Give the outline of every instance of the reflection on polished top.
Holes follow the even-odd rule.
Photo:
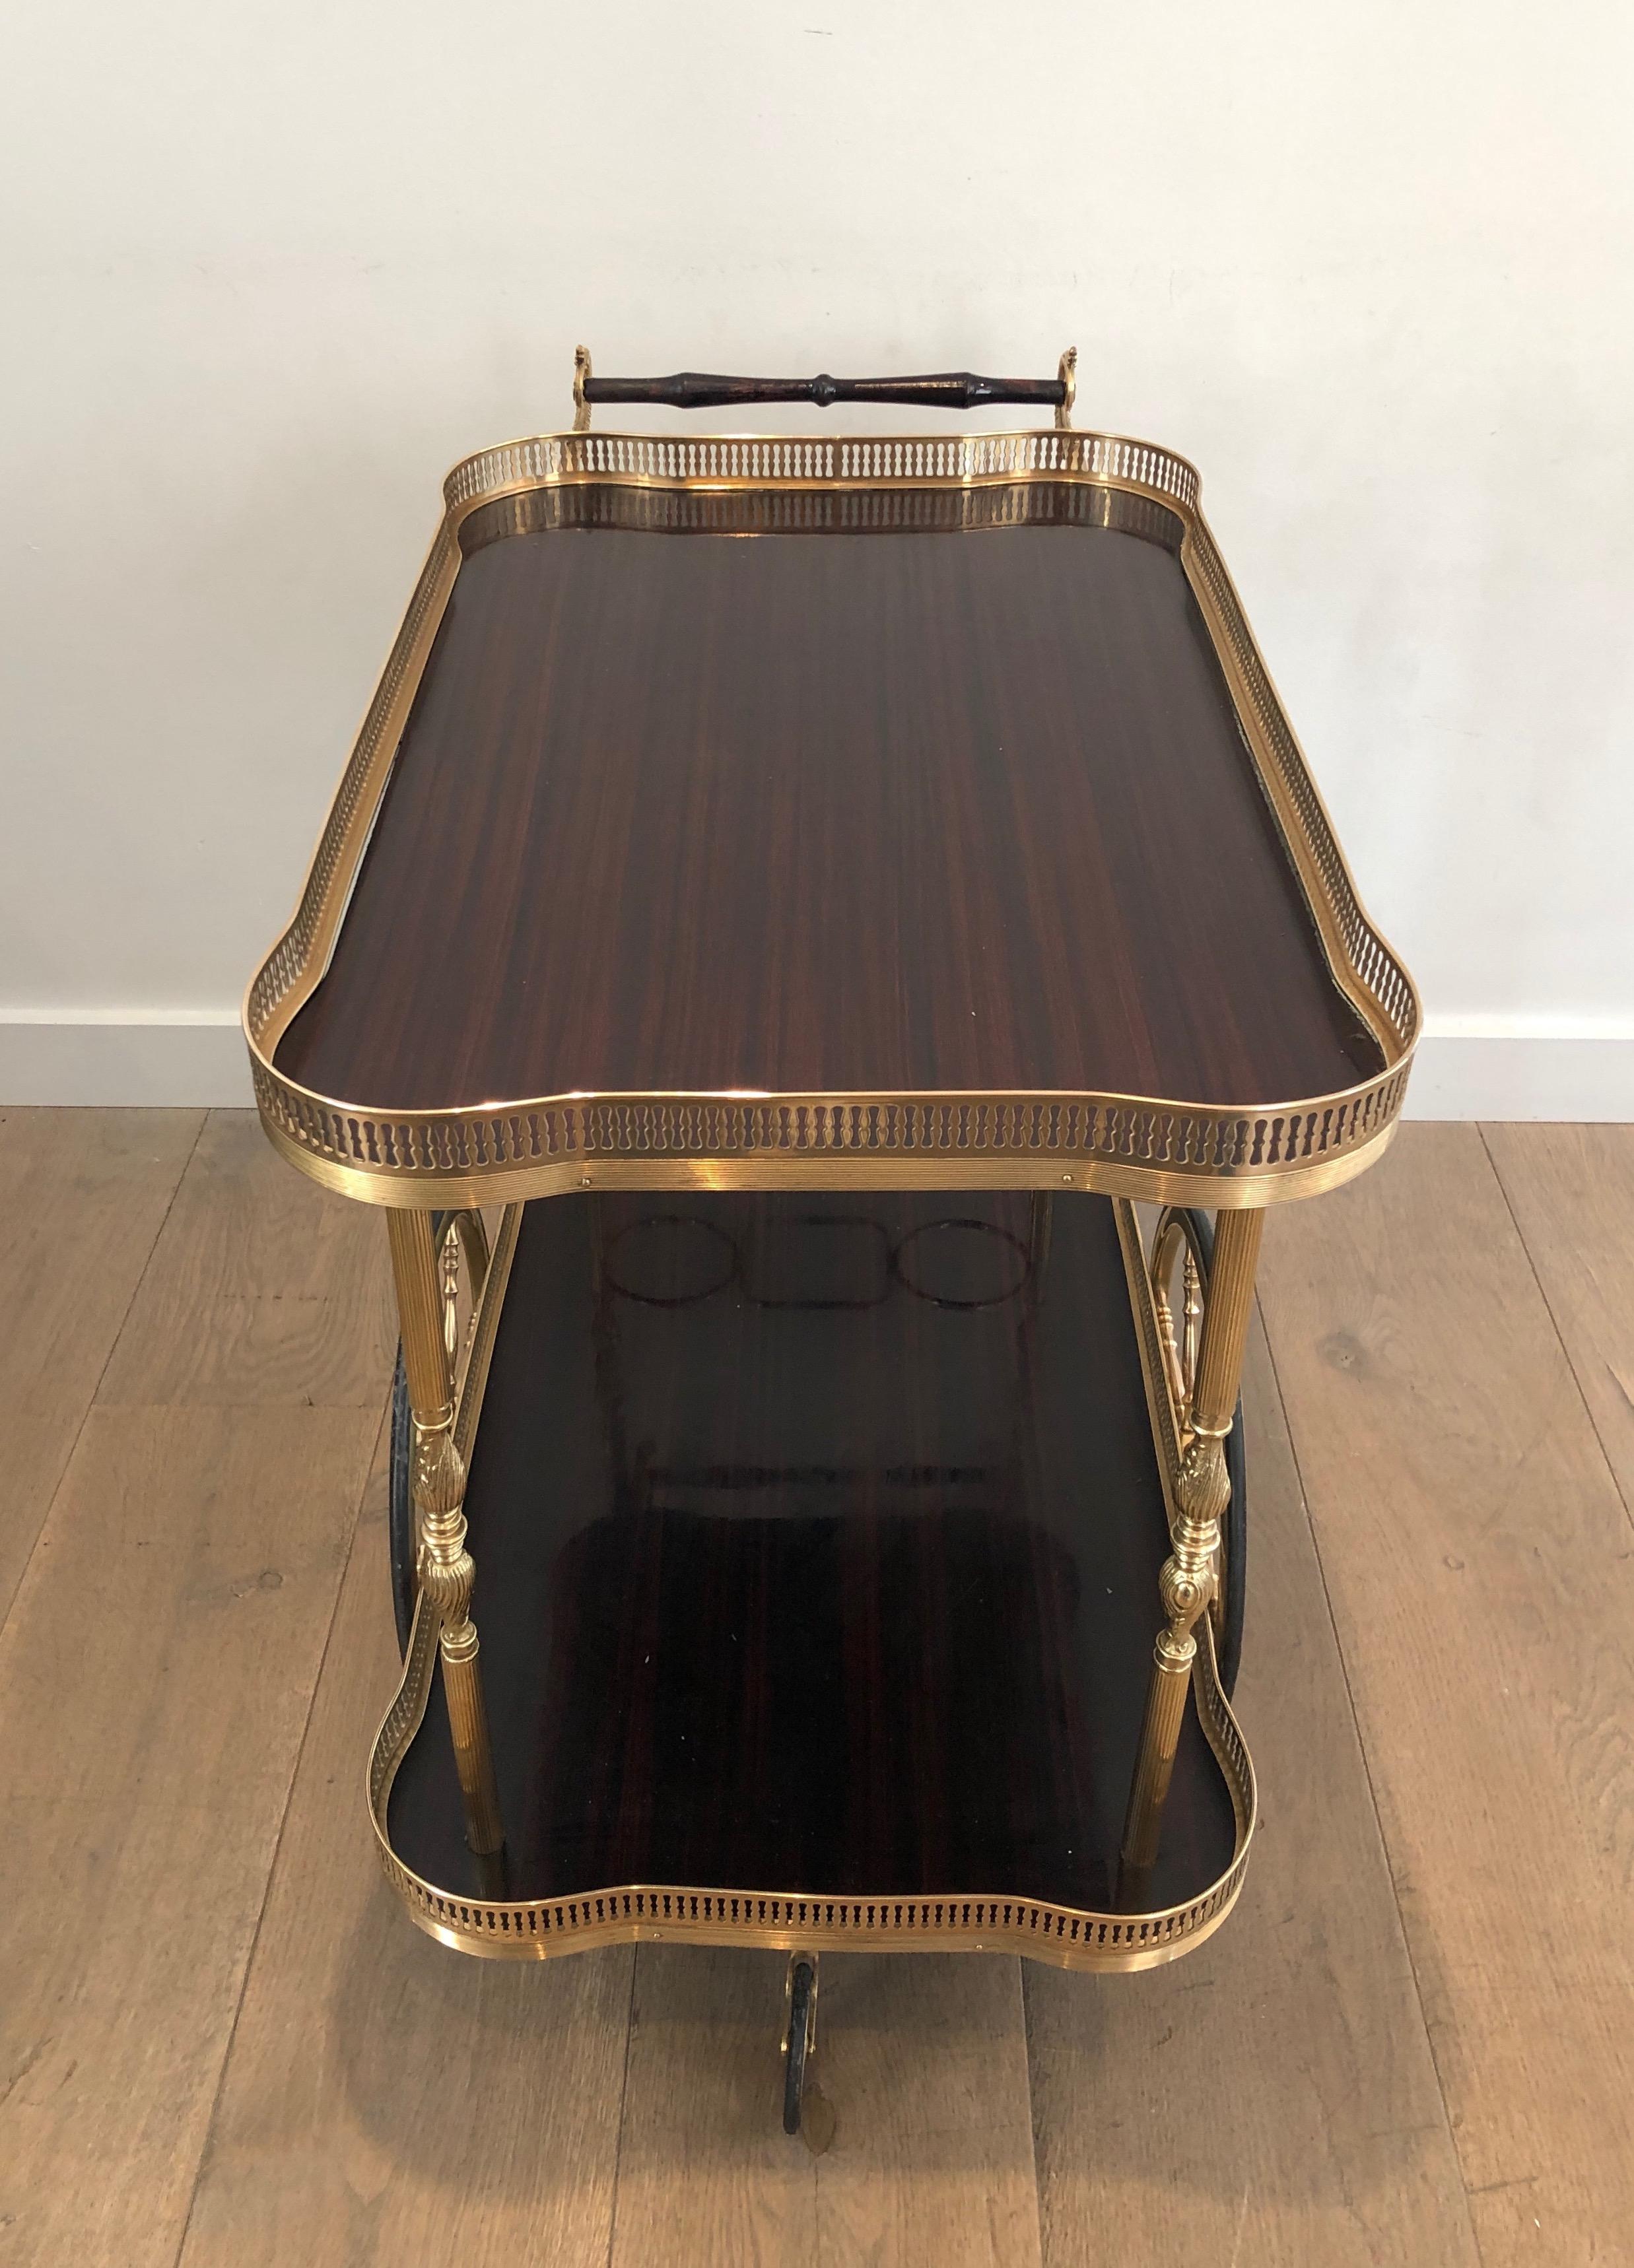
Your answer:
[[[584,1092],[1091,1091],[1239,1105],[1334,1094],[1378,1073],[1384,1054],[1336,986],[1244,742],[1218,661],[1177,554],[1181,521],[1151,501],[1100,488],[1035,488],[763,497],[553,489],[482,506],[460,527],[462,561],[328,973],[276,1048],[277,1070],[305,1087],[388,1111]]]
[[[1046,1235],[1026,1198],[965,1193],[929,1197],[563,1197],[530,1206],[515,1254],[465,1505],[481,1569],[482,1657],[508,1845],[500,1892],[469,1854],[440,1690],[390,1795],[391,1846],[413,1873],[451,1894],[539,1900],[641,1882],[848,1896],[1025,1896],[1084,1911],[1118,1910],[1117,1852],[1146,1687],[1166,1519],[1112,1209],[1103,1199],[1063,1199]],[[1142,1911],[1195,1898],[1231,1865],[1235,1829],[1229,1792],[1189,1712],[1156,1869],[1139,1887]]]

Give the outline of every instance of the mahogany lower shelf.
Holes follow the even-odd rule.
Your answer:
[[[638,1884],[855,1898],[1019,1898],[1100,1915],[1121,1911],[1117,1856],[1156,1630],[1167,1523],[1111,1203],[1076,1195],[1036,1211],[1025,1196],[957,1196],[561,1197],[526,1208],[493,1356],[467,1493],[483,1675],[508,1844],[498,1871],[468,1852],[440,1681],[393,1786],[386,1820],[392,1850],[411,1873],[452,1898],[550,1901]],[[1142,1911],[1195,1900],[1231,1868],[1238,1830],[1230,1787],[1190,1710]]]

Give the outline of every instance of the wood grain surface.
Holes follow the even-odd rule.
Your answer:
[[[6,1448],[0,1463],[0,1620],[14,1594],[202,1125],[202,1111],[29,1110],[0,1111],[0,1183],[8,1226],[0,1251],[0,1402],[5,1411]]]
[[[643,1946],[637,1954],[611,2268],[687,2268],[701,2261],[777,2264],[887,2263],[904,2268],[1030,2268],[1041,2256],[1018,1962],[989,1957],[821,1955],[817,2037],[801,2136],[786,2138],[780,2124],[784,1959],[778,1955]]]
[[[1267,1231],[1261,1292],[1417,1977],[1486,2268],[1536,2261],[1614,2263],[1634,2245],[1634,2035],[1628,2020],[1628,1948],[1634,1916],[1634,1559],[1627,1517],[1502,1191],[1475,1126],[1410,1126],[1380,1170]]]
[[[394,1357],[397,1333],[385,1226],[373,1212],[318,1189],[280,1161],[252,1115],[215,1110],[208,1118],[98,1395],[104,1404],[206,1403],[379,1409]]]
[[[168,2268],[174,2262],[333,1609],[336,1584],[379,1423],[371,1412],[239,1409],[92,1410],[0,1640],[0,1908],[6,1915],[0,1996],[0,2257],[42,2268]]]
[[[30,1203],[60,1232],[51,1266],[91,1322],[123,1294],[104,1381],[125,1379],[122,1399],[87,1409],[99,1381],[86,1353],[63,1363],[58,1383],[77,1382],[77,1445],[0,1636],[0,1897],[8,1918],[0,1987],[0,2257],[22,2262],[130,2268],[174,2261],[371,1454],[381,1429],[379,1387],[360,1409],[293,1405],[274,1365],[240,1366],[229,1409],[209,1367],[209,1336],[244,1288],[241,1264],[272,1224],[313,1215],[304,1191],[293,1215],[266,1204],[255,1174],[210,1171],[224,1150],[255,1159],[266,1146],[248,1113],[216,1119],[201,1137],[199,1114],[111,1114],[96,1146],[96,1114],[74,1115],[92,1156],[47,1144],[67,1114],[36,1113],[15,1138],[33,1148]],[[335,1253],[307,1283],[310,1327],[339,1344],[335,1310],[356,1314],[357,1267]],[[0,1362],[14,1360],[15,1313],[0,1339]]]
[[[1263,1332],[1255,1325],[1245,1375],[1251,1534],[1248,1616],[1236,1705],[1255,1760],[1262,1812],[1244,1892],[1229,1923],[1196,1954],[1148,1976],[1090,1983],[1024,1966],[1045,2268],[1075,2268],[1091,2256],[1134,2264],[1185,2260],[1261,2268],[1479,2268],[1468,2212],[1369,1792],[1365,1768]]]
[[[1634,1515],[1634,1126],[1605,1124],[1579,1125],[1492,1124],[1481,1130],[1495,1168],[1626,1508]]]
[[[1027,1197],[971,1192],[935,1195],[559,1197],[527,1208],[511,1272],[465,1498],[478,1573],[475,1603],[506,1842],[505,1896],[542,1900],[637,1884],[884,1899],[1027,1896],[1090,1912],[1120,1911],[1119,1847],[1137,1756],[1168,1529],[1112,1204],[1098,1196],[1056,1202],[1047,1263],[1031,1263]],[[390,1798],[392,1846],[413,1873],[454,1896],[480,1896],[439,1687]],[[1193,1713],[1183,1727],[1157,1862],[1138,1896],[1152,1910],[1199,1897],[1229,1869],[1236,1842],[1230,1793]]]
[[[318,1092],[377,1108],[448,1107],[576,1091],[1093,1090],[1238,1106],[1331,1094],[1374,1074],[1382,1059],[1330,981],[1179,559],[1163,543],[1108,526],[1033,525],[933,534],[835,531],[745,537],[562,526],[489,542],[463,562],[327,976],[277,1047],[279,1069]]]
[[[363,1807],[361,1764],[370,1732],[391,1697],[399,1670],[386,1572],[385,1459],[378,1463],[343,1589],[183,2251],[183,2268],[512,2268],[524,2260],[561,2268],[602,2268],[607,2255],[633,1949],[612,1949],[539,1967],[471,1961],[415,1930],[383,1878]]]

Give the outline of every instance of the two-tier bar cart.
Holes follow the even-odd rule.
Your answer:
[[[368,1763],[369,1810],[386,1874],[420,1926],[465,1952],[532,1959],[631,1939],[774,1947],[788,1952],[784,2123],[797,2124],[822,1951],[1014,1951],[1071,1970],[1136,1970],[1178,1956],[1217,1928],[1239,1894],[1256,1814],[1253,1770],[1228,1700],[1242,1632],[1248,1499],[1237,1395],[1264,1208],[1336,1187],[1380,1156],[1398,1116],[1419,1015],[1411,982],[1367,919],[1203,519],[1193,468],[1160,448],[1071,429],[1072,358],[1052,381],[598,380],[580,353],[574,431],[482,451],[448,476],[444,518],[320,839],[297,914],[250,986],[245,1012],[261,1115],[276,1147],[327,1187],[386,1209],[401,1323],[391,1537],[403,1674]],[[653,438],[588,431],[594,401],[696,405],[798,398],[1053,406],[1049,428],[958,438]]]

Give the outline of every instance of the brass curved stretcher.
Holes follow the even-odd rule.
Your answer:
[[[386,1873],[423,1928],[467,1952],[530,1958],[632,1938],[774,1946],[788,1951],[788,2119],[814,2041],[818,1955],[828,1948],[1012,1950],[1072,1970],[1135,1970],[1174,1958],[1217,1928],[1239,1894],[1255,1823],[1255,1778],[1229,1698],[1241,1640],[1248,1499],[1238,1393],[1264,1208],[1334,1188],[1375,1160],[1394,1133],[1419,1022],[1412,983],[1367,918],[1205,522],[1193,468],[1159,447],[1072,429],[1073,357],[1053,379],[598,379],[580,350],[574,430],[482,451],[447,476],[443,519],[327,821],[295,916],[249,986],[244,1014],[261,1116],[282,1154],[328,1188],[386,1209],[403,1334],[394,1425],[394,1581],[405,1668],[369,1763],[369,1808]],[[955,438],[643,436],[588,431],[597,401],[687,407],[779,400],[1053,405],[1049,427]]]

